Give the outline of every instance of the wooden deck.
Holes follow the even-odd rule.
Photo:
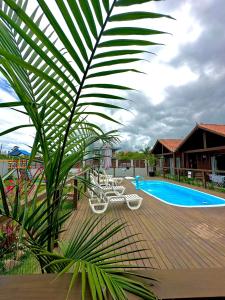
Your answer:
[[[125,236],[135,233],[142,233],[141,238],[146,241],[139,243],[144,248],[150,249],[142,254],[153,258],[142,261],[143,265],[161,270],[187,270],[206,269],[225,268],[225,207],[211,208],[185,208],[177,207],[165,204],[153,198],[141,191],[135,191],[134,187],[130,182],[126,181],[126,193],[137,193],[144,198],[142,207],[136,211],[129,210],[125,204],[114,204],[110,206],[105,214],[105,218],[100,225],[101,228],[105,223],[113,218],[128,222],[129,226],[123,231],[122,235]],[[78,209],[73,215],[67,224],[67,230],[63,238],[68,240],[74,233],[78,224],[87,217],[93,215],[89,207],[87,199],[84,199],[79,202]],[[131,247],[135,250],[139,247],[135,244]]]

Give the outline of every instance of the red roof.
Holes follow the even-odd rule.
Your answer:
[[[172,152],[175,152],[178,147],[182,141],[182,139],[161,139],[157,141],[159,142],[169,150]]]
[[[201,124],[201,122],[198,126],[198,128],[204,129],[212,132],[217,134],[225,136],[225,125],[223,124]]]

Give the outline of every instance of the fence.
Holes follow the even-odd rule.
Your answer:
[[[158,170],[159,174],[163,176],[165,178],[173,179],[175,180],[194,184],[199,185],[205,188],[221,187],[224,188],[225,186],[225,170],[215,170],[213,173],[212,170],[202,169],[180,168],[174,168],[171,173],[171,168],[167,167],[162,168],[164,169]]]
[[[134,177],[137,175],[143,176],[147,176],[147,164],[145,160],[119,160],[113,159],[112,162],[112,166],[108,171],[107,169],[107,173],[114,176],[115,177]],[[99,165],[99,161],[95,160],[89,160],[84,163],[96,169],[102,168],[103,167]]]
[[[40,168],[42,165],[42,163],[41,162],[33,161],[31,165],[29,167],[28,164],[28,159],[10,159],[6,160],[0,160],[0,176],[4,176],[6,174],[11,170],[22,169],[29,169],[27,168],[33,169],[35,170]]]

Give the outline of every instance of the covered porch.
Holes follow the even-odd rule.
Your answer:
[[[170,174],[174,174],[175,167],[176,168],[180,168],[181,166],[181,155],[177,150],[178,147],[182,141],[181,139],[161,139],[157,140],[154,146],[151,151],[151,153],[155,155],[158,158],[156,167],[158,171],[162,176],[164,172],[164,169],[169,170]]]

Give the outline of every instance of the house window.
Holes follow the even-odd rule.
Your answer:
[[[225,154],[223,155],[217,155],[216,158],[217,170],[225,170]]]

